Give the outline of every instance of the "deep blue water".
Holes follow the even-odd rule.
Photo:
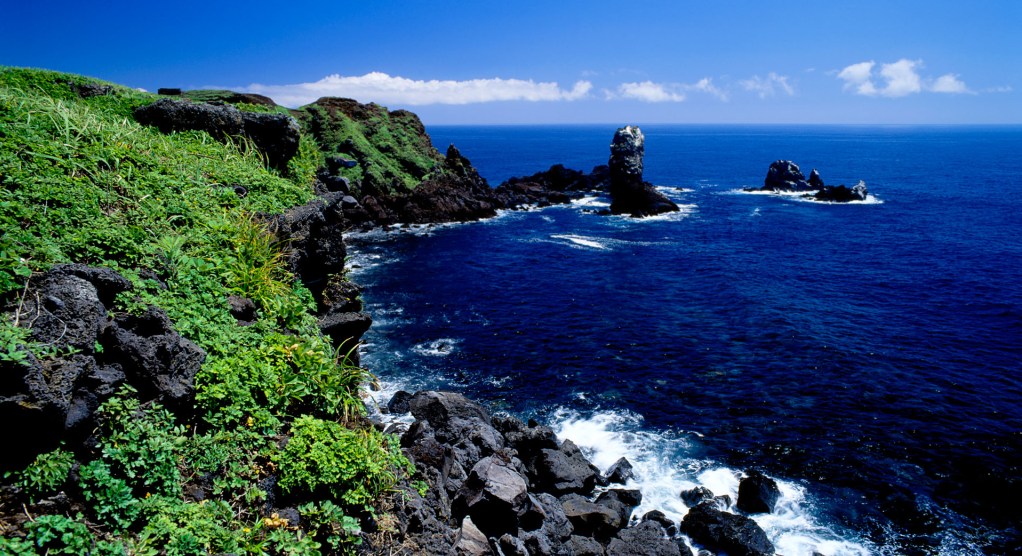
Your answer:
[[[597,461],[624,455],[644,461],[639,479],[650,503],[672,503],[680,486],[702,483],[728,490],[734,473],[754,466],[783,481],[791,512],[761,523],[784,553],[885,553],[1002,554],[1021,550],[1018,527],[1022,514],[1022,127],[642,126],[646,137],[645,177],[684,207],[682,214],[643,221],[592,214],[590,203],[505,214],[488,222],[352,237],[354,274],[376,323],[367,337],[366,363],[390,388],[451,387],[513,413],[546,421],[588,448]],[[494,186],[510,176],[528,175],[557,163],[584,170],[606,162],[613,126],[428,128],[441,151],[452,141]],[[787,197],[737,193],[743,187],[760,185],[771,160],[792,158],[806,172],[817,167],[828,184],[867,182],[875,203],[843,205],[812,203]]]

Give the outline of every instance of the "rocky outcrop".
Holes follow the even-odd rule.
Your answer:
[[[233,106],[190,102],[185,100],[169,98],[161,98],[154,103],[136,108],[134,112],[135,119],[143,125],[154,126],[164,133],[191,130],[203,131],[221,140],[240,136],[247,137],[266,157],[269,164],[279,170],[286,169],[287,163],[298,151],[300,129],[296,120],[289,116],[277,113],[257,113],[240,111]]]
[[[615,214],[627,214],[633,216],[647,216],[679,210],[677,205],[655,190],[654,186],[642,180],[644,149],[644,136],[638,127],[626,126],[617,130],[610,146],[611,154],[608,165],[610,181],[611,212]]]
[[[774,552],[774,547],[760,527],[751,518],[719,510],[713,502],[704,502],[690,509],[681,522],[681,531],[697,543],[717,552],[725,552],[731,556],[771,556]]]
[[[780,491],[777,482],[757,471],[753,470],[748,472],[746,477],[742,478],[739,485],[737,505],[738,509],[748,513],[770,513],[774,511],[775,504],[780,497]]]
[[[546,171],[537,173],[527,177],[514,177],[500,184],[493,193],[505,208],[518,208],[528,206],[544,206],[566,203],[581,197],[586,193],[595,191],[606,190],[609,185],[609,167],[597,165],[589,175],[581,171],[569,169],[558,163]]]
[[[759,188],[747,188],[746,191],[766,191],[791,193],[805,192],[804,197],[808,197],[818,201],[839,202],[864,201],[868,196],[868,191],[864,182],[860,181],[857,185],[850,188],[844,185],[832,186],[826,186],[818,170],[812,169],[808,182],[796,163],[789,160],[779,160],[771,163],[763,186]]]
[[[109,316],[116,295],[131,288],[130,282],[112,270],[75,264],[54,266],[50,271],[32,278],[24,295],[24,302],[13,308],[18,325],[29,329],[31,339],[54,355],[39,359],[26,351],[25,362],[0,362],[0,370],[5,378],[0,389],[0,420],[19,425],[8,429],[9,439],[19,450],[5,450],[0,458],[0,468],[7,469],[25,464],[39,453],[53,449],[62,438],[72,445],[85,439],[95,426],[94,412],[123,384],[133,385],[142,401],[157,401],[181,414],[190,414],[194,392],[194,377],[205,358],[203,350],[177,333],[166,314],[160,309],[151,306],[141,315]]]
[[[814,195],[815,199],[820,201],[835,202],[865,201],[868,197],[868,190],[864,181],[860,181],[858,184],[850,188],[844,185],[832,186],[824,186]]]

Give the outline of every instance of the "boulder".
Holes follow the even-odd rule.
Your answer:
[[[759,472],[754,470],[748,472],[746,477],[742,478],[739,484],[737,506],[739,510],[749,513],[772,513],[776,503],[780,496],[780,491],[775,481]]]
[[[500,555],[503,556],[531,556],[524,542],[520,539],[509,534],[503,534],[497,541],[496,545]]]
[[[557,449],[542,449],[536,457],[528,462],[529,477],[533,480],[533,485],[540,490],[557,494],[574,493],[587,494],[593,491],[599,475],[598,470],[585,457],[577,446],[569,440],[565,440]]]
[[[648,512],[641,518],[640,522],[652,521],[658,523],[666,532],[668,536],[673,536],[678,532],[677,524],[670,519],[662,512],[658,510],[653,510]]]
[[[409,413],[410,409],[409,402],[412,397],[412,394],[404,390],[400,390],[395,393],[388,402],[387,408],[390,413]]]
[[[596,504],[603,506],[613,511],[617,514],[622,527],[627,526],[633,509],[641,503],[642,497],[641,492],[637,490],[612,489],[602,493],[596,498]]]
[[[547,554],[551,555],[564,553],[561,549],[568,541],[574,532],[574,528],[566,515],[560,502],[550,494],[544,493],[530,495],[530,508],[520,521],[521,527],[519,534],[530,554],[537,555]]]
[[[590,537],[574,535],[569,540],[568,545],[575,556],[604,556],[606,553],[604,546],[594,539]]]
[[[610,177],[611,213],[616,214],[628,214],[632,216],[648,216],[678,210],[678,206],[658,192],[652,185],[642,180],[644,149],[644,137],[639,127],[627,126],[617,130],[610,146],[611,154],[608,165]]]
[[[490,546],[487,538],[473,522],[470,517],[466,517],[463,521],[454,543],[453,550],[453,554],[460,556],[483,556],[491,554]]]
[[[681,552],[677,543],[667,538],[664,530],[659,523],[652,521],[644,521],[636,526],[621,530],[614,539],[610,541],[606,551],[607,556],[681,556]]]
[[[281,243],[287,244],[290,248],[287,252],[287,261],[290,269],[312,293],[319,306],[323,308],[323,295],[333,277],[343,272],[347,252],[343,240],[343,234],[348,226],[341,206],[344,195],[340,193],[330,193],[317,198],[304,205],[292,209],[283,214],[268,216],[269,225]]]
[[[712,500],[714,497],[713,493],[707,488],[702,486],[698,486],[691,489],[687,490],[681,492],[680,497],[687,506],[692,507],[696,506],[705,501]]]
[[[633,467],[629,461],[623,457],[610,466],[605,477],[609,483],[625,484],[630,479],[634,476]]]
[[[162,309],[151,306],[140,316],[129,315],[115,320],[107,329],[101,342],[104,347],[103,359],[118,364],[144,399],[154,399],[170,407],[180,410],[190,410],[194,396],[194,378],[205,359],[205,352],[196,345],[178,334],[167,315]]]
[[[454,460],[465,469],[470,469],[481,459],[504,447],[505,443],[502,435],[492,427],[489,414],[478,404],[467,399],[461,394],[446,392],[423,391],[415,394],[409,401],[409,410],[416,419],[425,421],[435,430],[436,440],[452,447]]]
[[[627,521],[622,519],[621,513],[617,509],[591,501],[577,494],[569,494],[561,498],[561,503],[564,513],[572,525],[576,535],[589,536],[606,541],[612,537],[621,529],[627,525]]]
[[[781,191],[788,192],[809,191],[817,189],[807,182],[805,177],[798,165],[789,160],[778,160],[770,164],[764,183],[762,190],[767,191]]]
[[[195,103],[183,99],[161,98],[154,103],[136,108],[134,112],[135,119],[143,125],[154,126],[164,133],[192,130],[207,132],[220,141],[239,136],[247,137],[266,157],[269,164],[279,170],[285,170],[288,162],[298,151],[300,129],[296,120],[284,114],[243,112],[230,105]]]
[[[704,502],[689,510],[682,521],[680,530],[695,542],[717,552],[725,552],[731,556],[772,556],[775,549],[763,530],[751,519],[745,516],[730,513],[718,510],[712,502]]]
[[[865,201],[868,197],[868,191],[865,182],[861,181],[850,189],[846,185],[830,186],[824,186],[814,195],[815,199],[820,201],[837,202]]]
[[[504,534],[517,532],[519,525],[519,517],[525,514],[529,500],[526,480],[514,467],[509,460],[496,456],[488,456],[476,463],[454,501],[453,511],[456,518],[465,515],[470,516],[474,524],[488,536],[499,537]]]

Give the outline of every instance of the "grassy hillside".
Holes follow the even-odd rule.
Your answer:
[[[390,111],[376,104],[362,104],[349,99],[323,98],[294,112],[305,128],[313,136],[327,156],[337,155],[359,162],[359,166],[344,170],[344,176],[349,178],[353,184],[361,184],[360,192],[390,194],[407,192],[419,184],[444,158],[432,145],[423,125],[416,114],[402,110]]]
[[[196,379],[195,415],[183,420],[156,404],[141,404],[125,389],[102,406],[98,445],[92,450],[69,446],[39,456],[31,466],[4,475],[0,511],[0,554],[86,554],[310,554],[348,551],[359,539],[359,519],[373,514],[379,498],[408,466],[393,442],[365,424],[358,392],[367,375],[344,360],[318,331],[309,292],[288,273],[278,244],[255,213],[278,213],[312,199],[312,180],[324,156],[311,136],[303,137],[300,150],[283,173],[268,169],[262,157],[243,141],[222,143],[199,131],[164,135],[134,122],[131,109],[156,100],[154,95],[77,76],[37,70],[0,68],[0,299],[9,310],[16,307],[29,277],[58,263],[77,262],[113,268],[132,281],[135,289],[118,297],[116,312],[141,314],[149,304],[164,308],[181,334],[205,349],[207,357]],[[13,311],[0,321],[0,371],[24,362],[26,348],[43,360],[65,355],[29,341],[29,331]],[[271,476],[301,515],[301,524],[267,513]],[[251,298],[258,308],[258,320],[250,326],[240,326],[230,312],[229,295]],[[47,514],[43,503],[63,491],[72,499],[63,511]]]

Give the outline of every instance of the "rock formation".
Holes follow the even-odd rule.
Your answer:
[[[221,140],[239,136],[247,137],[266,157],[271,166],[280,170],[286,169],[287,162],[297,153],[301,131],[296,120],[284,114],[244,112],[232,106],[191,102],[172,98],[161,98],[154,103],[136,108],[134,114],[137,121],[144,125],[154,126],[164,133],[189,130],[204,131]]]
[[[628,214],[632,216],[648,216],[678,210],[677,205],[655,190],[652,185],[642,180],[644,149],[644,137],[639,127],[627,126],[617,130],[610,146],[611,152],[609,162],[611,206],[611,212],[615,214]]]
[[[818,170],[812,169],[808,182],[796,163],[789,160],[778,160],[770,164],[763,186],[759,188],[750,188],[746,191],[801,192],[805,192],[805,197],[809,197],[819,201],[838,202],[865,201],[869,195],[865,182],[861,181],[855,186],[850,188],[844,185],[832,186],[826,186]]]

